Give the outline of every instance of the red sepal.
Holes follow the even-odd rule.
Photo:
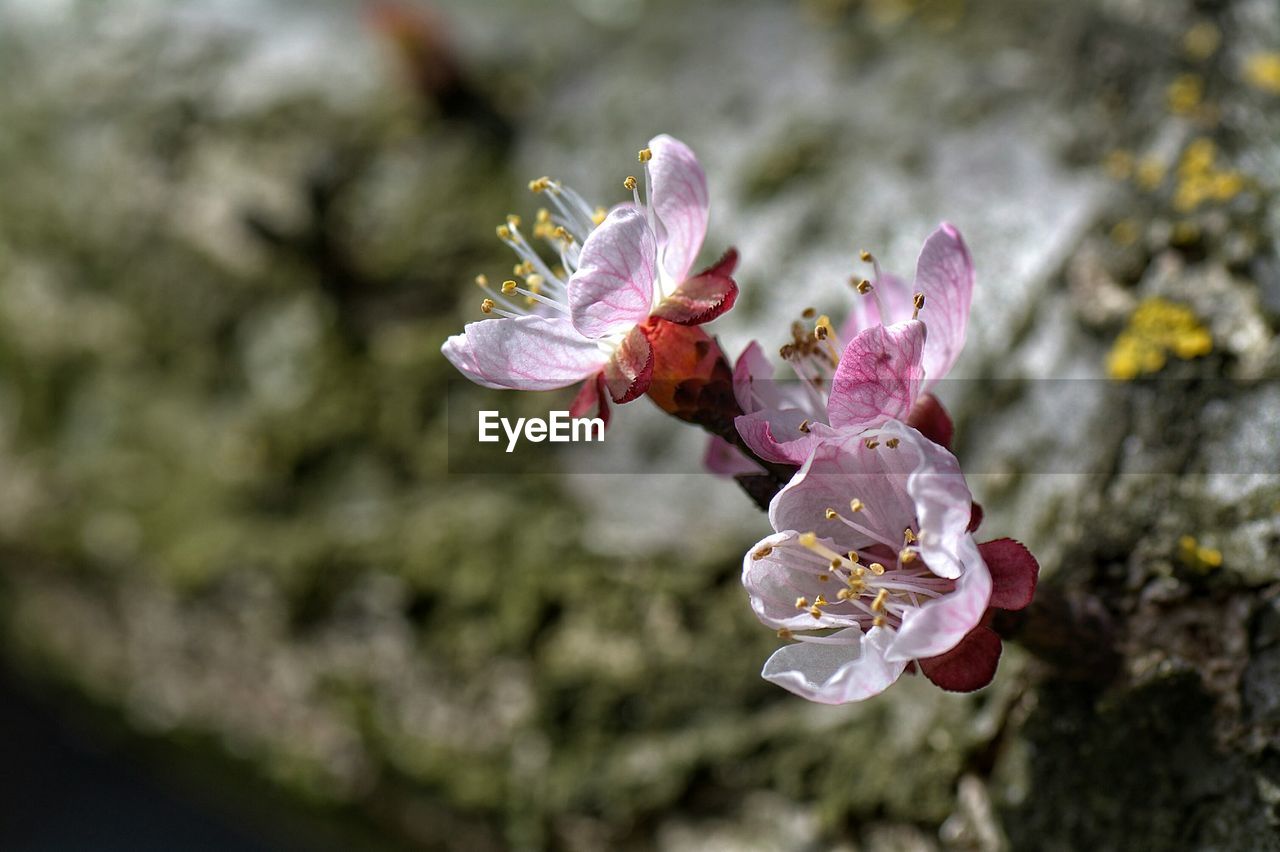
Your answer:
[[[736,265],[737,255],[735,250],[731,249],[715,266],[685,281],[653,310],[652,317],[683,325],[699,325],[710,321],[728,311],[735,303],[739,289],[729,274]]]
[[[943,654],[918,661],[922,673],[934,684],[945,690],[955,692],[971,692],[988,685],[994,677],[1002,649],[1000,637],[987,626],[980,624],[975,627],[953,648]]]
[[[603,371],[586,380],[571,404],[569,413],[572,418],[586,417],[593,409],[607,428],[610,418],[610,411]]]
[[[1030,604],[1036,588],[1039,568],[1037,560],[1024,545],[1010,538],[1001,538],[977,545],[992,577],[992,594],[988,607],[1008,610],[1019,610]]]
[[[950,450],[954,434],[954,428],[951,418],[939,400],[931,394],[923,394],[917,400],[907,420],[907,424],[920,432],[931,441]]]
[[[981,524],[984,518],[984,511],[981,504],[972,501],[971,506],[971,518],[967,530],[969,532],[975,532]]]
[[[614,402],[620,404],[628,402],[645,393],[649,386],[653,374],[654,358],[653,350],[646,335],[640,327],[635,327],[628,333],[615,353],[605,365],[602,372],[605,384]]]

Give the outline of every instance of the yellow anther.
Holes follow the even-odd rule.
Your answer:
[[[637,187],[638,183],[636,178],[633,176],[627,176],[623,182],[624,188],[630,191],[634,191]]]
[[[545,208],[540,208],[537,212],[535,218],[535,223],[544,224],[550,223],[551,217],[549,209]]]
[[[648,163],[652,158],[652,153],[651,149],[646,147],[642,149],[638,152],[638,161],[641,163]]]
[[[879,576],[884,574],[886,569],[884,565],[878,562],[872,562],[867,567],[874,575]]]
[[[506,221],[508,226],[514,229],[519,227],[522,221],[518,215],[514,214],[507,214]]]
[[[899,561],[903,564],[908,564],[914,561],[917,557],[916,552],[908,548],[903,548],[899,554]]]
[[[917,542],[917,537],[913,531],[909,528],[905,528],[903,533],[904,543],[907,544],[911,544]]]
[[[837,570],[843,566],[843,559],[839,558],[832,558],[830,561],[830,568],[833,570]],[[825,577],[827,575],[820,575]]]
[[[879,443],[876,439],[872,438],[867,438],[864,442],[865,447],[872,450],[878,447]]]
[[[873,618],[873,627],[884,627],[886,623],[884,616],[877,616]]]
[[[504,281],[501,287],[501,292],[505,295],[509,295],[517,291],[518,285],[516,281],[508,279]]]
[[[818,340],[825,340],[828,336],[829,332],[827,327],[819,323],[820,324],[815,325],[813,332],[814,338]]]
[[[880,589],[877,593],[871,605],[872,611],[880,612],[884,610],[885,604],[889,596],[889,591],[886,589]]]
[[[792,639],[794,635],[790,629],[786,628],[781,628],[777,630],[777,636],[779,639],[788,640]]]
[[[592,217],[593,224],[600,225],[607,217],[607,211],[602,207],[597,207],[594,211]]]
[[[870,293],[873,288],[871,282],[866,279],[861,279],[855,282],[851,282],[860,295],[865,295]]]
[[[809,531],[801,534],[798,538],[798,543],[803,547],[811,549],[815,548],[817,545],[816,533]]]
[[[913,309],[914,307],[913,319],[917,315],[920,310],[922,310],[925,304],[925,296],[923,292],[918,292],[913,295]]]
[[[865,508],[865,504],[859,498],[854,498],[849,502],[850,510],[855,513],[862,512]]]
[[[492,299],[486,298],[481,303],[481,311],[486,314],[491,313],[497,304]]]
[[[828,582],[830,579],[830,574],[823,573],[818,575],[818,580],[821,582]]]
[[[829,603],[821,593],[815,598],[814,605],[815,607],[828,606]]]
[[[526,278],[526,285],[529,290],[536,294],[540,293],[544,280],[542,276],[535,274],[529,274]]]
[[[512,234],[510,228],[505,225],[501,225],[496,228],[496,233],[499,239],[506,241],[511,239]]]
[[[806,419],[801,422],[798,428],[800,432],[808,434],[811,430],[810,429],[810,422]]]
[[[556,238],[568,244],[573,242],[574,240],[573,236],[562,226],[557,226],[553,233]]]
[[[896,449],[900,444],[900,439],[895,437],[889,439],[885,442],[887,447],[891,449]]]
[[[795,604],[795,608],[801,610],[809,608],[809,602],[807,598],[802,596],[796,598]]]
[[[513,275],[524,277],[532,275],[535,269],[530,261],[524,261],[513,266]]]
[[[528,186],[530,190],[535,193],[540,193],[550,188],[552,183],[549,177],[544,176],[530,181]]]
[[[753,552],[752,556],[753,560],[759,560],[768,557],[773,551],[773,546],[765,546]]]
[[[815,619],[821,619],[822,613],[820,609],[815,605],[809,609],[809,614]]]
[[[872,262],[874,259],[872,254],[868,251],[864,249],[860,251],[859,256],[860,260],[864,262]]]
[[[865,573],[865,569],[859,564],[859,558],[856,551],[850,550],[847,555],[848,560],[856,566],[852,570],[853,576],[861,577]]]
[[[832,508],[827,508],[824,513],[827,520],[834,520],[839,517],[838,513]]]
[[[483,289],[489,287],[489,282],[487,276],[483,274],[479,274],[475,276],[475,284]]]
[[[856,596],[852,589],[848,588],[842,588],[837,593],[837,599],[841,601],[846,601]]]
[[[815,308],[811,307],[806,307],[801,313],[802,318],[807,319],[811,319],[815,317],[817,312]]]

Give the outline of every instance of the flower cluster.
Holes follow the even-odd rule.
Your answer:
[[[731,369],[715,341],[696,327],[731,309],[737,295],[735,250],[701,273],[690,274],[708,228],[706,177],[689,147],[664,134],[640,151],[645,193],[634,176],[623,181],[633,199],[606,212],[549,177],[532,181],[529,188],[549,199],[526,238],[517,215],[498,228],[498,237],[518,254],[517,276],[494,290],[482,276],[484,318],[445,342],[442,352],[468,378],[490,388],[544,390],[584,382],[572,408],[575,414],[648,395],[663,409],[712,433],[707,467],[736,478],[767,509],[772,529],[744,558],[742,580],[756,617],[789,641],[764,664],[763,677],[814,702],[843,703],[875,696],[907,671],[917,671],[945,690],[970,691],[991,682],[1001,650],[1001,638],[990,626],[993,610],[1025,608],[1033,596],[1039,566],[1025,547],[1008,538],[978,544],[973,536],[982,517],[950,448],[953,426],[933,391],[963,349],[975,277],[969,252],[957,229],[945,223],[927,238],[912,283],[884,271],[867,251],[874,277],[850,281],[858,294],[842,324],[806,308],[779,352],[796,379],[778,382],[761,345],[752,342]]]

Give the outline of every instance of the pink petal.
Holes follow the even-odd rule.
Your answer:
[[[752,340],[740,355],[734,365],[733,376],[734,395],[743,412],[749,414],[759,410],[762,406],[757,393],[771,387],[774,373],[773,368],[759,343]]]
[[[620,404],[630,401],[643,394],[648,389],[653,372],[654,354],[648,339],[640,328],[636,327],[629,332],[613,355],[604,365],[603,373],[606,386],[614,402]]]
[[[810,630],[846,627],[857,624],[857,618],[851,615],[837,615],[825,610],[816,620],[807,609],[799,609],[794,605],[798,596],[807,596],[811,601],[821,594],[831,601],[836,601],[840,589],[847,587],[843,581],[832,573],[824,583],[811,570],[812,565],[793,547],[782,546],[795,543],[797,532],[784,531],[769,536],[759,542],[744,556],[742,578],[753,611],[762,623],[776,629]]]
[[[454,335],[442,346],[442,352],[457,368],[474,381],[489,387],[525,390],[542,390],[565,387],[599,371],[606,358],[595,342],[581,336],[566,318],[524,317],[483,320],[466,324],[462,335]]]
[[[925,303],[919,317],[927,324],[929,333],[924,355],[925,377],[930,386],[945,377],[963,350],[975,278],[974,267],[968,250],[959,232],[951,224],[943,223],[926,241],[918,260],[915,287],[925,295]]]
[[[995,675],[1002,649],[1000,637],[988,627],[980,625],[971,630],[953,649],[939,656],[918,660],[920,669],[929,680],[944,690],[956,692],[972,692],[989,684]]]
[[[955,591],[929,601],[917,609],[908,609],[892,644],[886,652],[889,659],[900,660],[934,657],[952,649],[984,618],[991,597],[992,583],[991,575],[971,538],[960,550],[963,572],[957,581]]]
[[[907,471],[915,466],[916,455],[886,448],[869,449],[860,435],[834,432],[824,427],[813,430],[822,439],[805,463],[786,486],[776,495],[770,506],[770,521],[773,528],[813,532],[836,543],[836,551],[861,550],[873,542],[870,537],[847,526],[838,519],[826,520],[826,508],[848,515],[851,498],[858,498],[867,507],[855,519],[878,535],[888,546],[898,546],[905,528],[914,524],[916,509],[906,490],[908,479]]]
[[[782,647],[769,658],[761,674],[764,678],[808,700],[828,704],[842,704],[866,699],[882,692],[900,677],[907,664],[903,662],[889,662],[884,655],[884,647],[891,635],[885,628],[873,628],[864,636],[860,636],[857,627],[835,632],[828,638],[846,640],[838,644],[800,642]]]
[[[813,431],[803,432],[798,428],[810,418],[805,412],[797,409],[765,409],[734,418],[734,425],[746,445],[761,458],[770,462],[797,465],[803,464],[820,439]]]
[[[1037,585],[1039,566],[1037,560],[1024,545],[1012,539],[1002,538],[979,544],[978,548],[992,575],[993,589],[990,607],[1006,610],[1020,610],[1030,604]]]
[[[705,175],[692,150],[682,142],[664,134],[653,138],[648,145],[653,155],[648,165],[651,183],[649,200],[660,225],[660,239],[663,267],[671,281],[678,283],[686,279],[705,238],[708,219],[708,193]]]
[[[717,475],[732,477],[744,474],[756,474],[763,473],[763,469],[726,440],[718,436],[710,436],[703,461],[704,467],[710,472]]]
[[[875,287],[879,298],[871,294],[855,294],[848,317],[838,331],[842,340],[849,340],[867,329],[877,325],[887,325],[911,319],[914,308],[912,299],[914,294],[911,285],[903,279],[890,273],[883,273]],[[885,308],[882,316],[880,304]]]
[[[643,215],[633,208],[617,208],[586,239],[579,258],[579,266],[568,282],[568,300],[573,324],[583,336],[596,339],[628,329],[645,320],[652,308],[654,286],[656,279],[656,240]]]
[[[879,426],[889,419],[905,418],[911,411],[919,392],[922,379],[921,362],[926,336],[925,325],[915,319],[888,326],[875,325],[862,332],[846,345],[833,379],[828,406],[829,422],[832,427],[856,432]]]
[[[880,430],[880,441],[896,436],[901,442],[897,452],[915,457],[915,466],[907,478],[906,487],[914,504],[921,535],[919,545],[922,558],[934,573],[947,578],[958,578],[962,569],[958,559],[960,544],[971,539],[968,528],[972,515],[972,496],[955,457],[944,448],[928,440],[918,432],[897,421],[892,421]]]
[[[940,401],[933,394],[925,393],[918,397],[906,421],[908,425],[920,432],[932,442],[950,450],[954,435],[954,426],[948,413]]]
[[[599,418],[603,420],[607,428],[610,417],[610,412],[603,371],[586,380],[570,406],[569,413],[572,418],[587,417],[594,410]]]

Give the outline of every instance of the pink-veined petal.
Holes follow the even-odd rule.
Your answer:
[[[862,700],[880,693],[900,677],[908,663],[888,661],[883,651],[893,635],[884,628],[875,627],[862,636],[857,628],[849,628],[830,635],[825,642],[800,642],[782,647],[769,658],[762,671],[762,677],[802,697],[819,703],[840,704]]]
[[[862,332],[846,345],[833,379],[828,405],[829,423],[833,428],[860,431],[878,426],[890,419],[905,418],[912,410],[922,382],[921,362],[926,340],[926,326],[917,320],[887,326],[876,325]]]
[[[595,339],[623,331],[643,321],[651,311],[656,277],[656,240],[643,215],[633,207],[615,209],[587,238],[581,249],[578,268],[568,282],[568,300],[572,322],[582,335]]]
[[[759,410],[763,407],[780,407],[771,405],[772,398],[765,396],[773,386],[772,382],[774,373],[772,366],[759,343],[753,340],[744,349],[734,364],[733,377],[734,394],[739,406],[745,414],[749,414]]]
[[[797,598],[803,596],[811,601],[822,595],[830,601],[837,601],[840,590],[848,587],[844,581],[833,573],[828,574],[825,583],[813,572],[812,565],[795,544],[798,534],[793,531],[783,531],[764,538],[748,551],[743,560],[742,583],[747,592],[752,610],[763,624],[776,629],[810,630],[849,627],[859,622],[852,614],[837,614],[822,609],[816,619],[807,608],[796,608]]]
[[[901,442],[898,451],[915,457],[916,463],[906,480],[906,488],[914,504],[920,536],[919,548],[924,561],[936,575],[953,579],[959,576],[962,569],[959,558],[960,544],[971,539],[968,527],[972,517],[972,496],[956,458],[944,448],[928,440],[917,431],[897,421],[892,421],[880,430],[880,441],[894,436]]]
[[[725,439],[718,436],[710,436],[703,460],[704,467],[715,475],[732,477],[744,474],[758,474],[764,472],[762,468]]]
[[[915,523],[915,507],[906,490],[908,477],[906,471],[915,465],[915,455],[886,447],[869,448],[859,435],[833,431],[826,427],[814,427],[813,433],[819,440],[808,459],[771,503],[769,513],[770,523],[774,528],[813,532],[834,542],[836,551],[861,550],[874,543],[896,549],[901,546],[903,530]],[[826,508],[851,517],[850,501],[856,497],[866,507],[852,519],[875,535],[852,529],[840,520],[825,518]]]
[[[746,445],[761,458],[770,462],[797,465],[802,464],[821,440],[812,430],[805,432],[799,428],[810,418],[806,413],[797,409],[764,409],[736,417],[734,421],[735,427]]]
[[[663,267],[670,281],[678,283],[686,279],[705,238],[709,212],[709,204],[706,177],[694,153],[688,146],[664,133],[652,139],[648,145],[653,154],[648,166],[651,183],[649,200],[660,226],[660,246]]]
[[[902,624],[886,654],[892,660],[907,660],[937,656],[954,648],[983,618],[990,602],[992,587],[991,576],[974,542],[970,538],[959,547],[963,570],[952,592],[928,601],[918,608],[911,608],[904,613]]]
[[[607,358],[596,343],[581,336],[567,319],[526,316],[515,318],[493,319],[467,323],[462,334],[449,338],[441,349],[446,358],[471,379],[488,387],[524,390],[543,390],[565,387],[599,371]]]
[[[924,354],[925,377],[930,386],[948,373],[963,350],[975,278],[974,268],[970,254],[958,230],[948,223],[943,223],[925,242],[917,263],[915,287],[926,296],[920,317],[928,327],[928,338]]]

